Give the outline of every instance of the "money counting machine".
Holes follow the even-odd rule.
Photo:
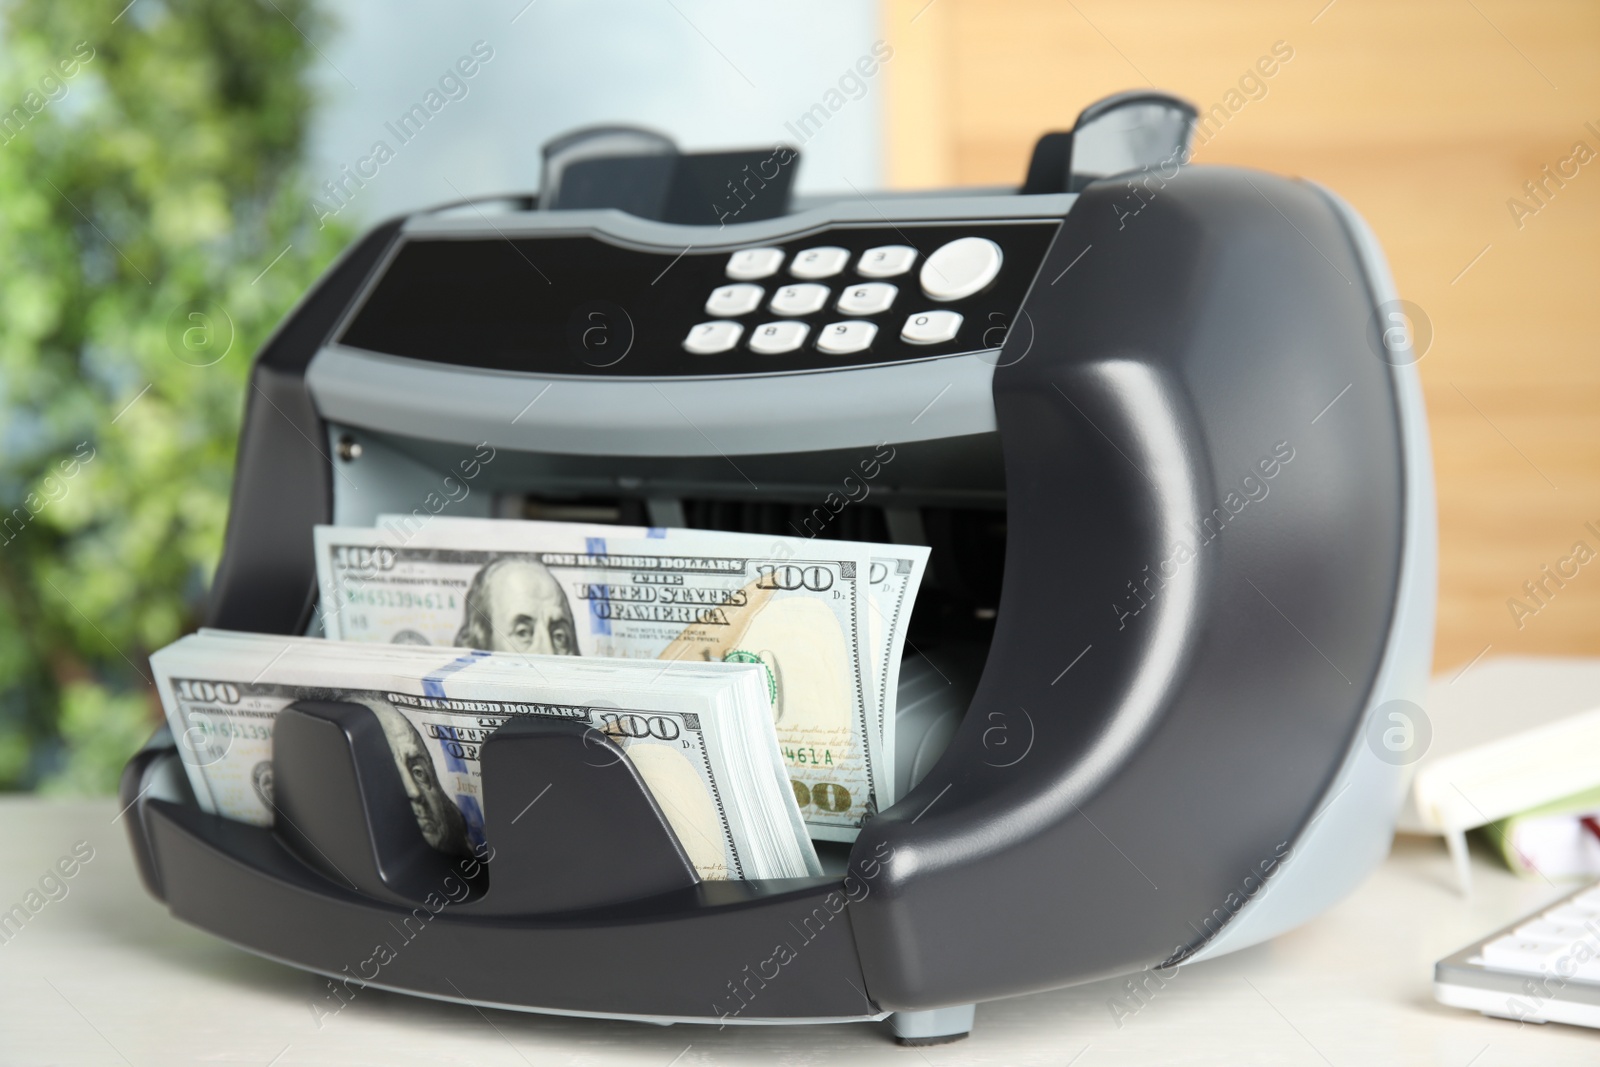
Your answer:
[[[548,146],[541,195],[468,202],[378,225],[337,261],[257,354],[227,535],[208,620],[213,626],[292,635],[314,625],[313,524],[370,523],[381,513],[567,518],[930,544],[930,571],[913,618],[900,710],[902,799],[874,813],[817,880],[699,882],[637,777],[561,724],[518,722],[491,736],[482,752],[490,856],[456,864],[423,843],[379,730],[350,705],[295,705],[277,719],[273,765],[278,825],[260,829],[203,813],[188,795],[181,760],[203,758],[163,731],[128,764],[122,789],[145,886],[178,917],[251,951],[343,981],[485,1006],[662,1022],[791,1023],[889,1020],[902,1042],[944,1041],[968,1032],[978,1002],[1200,960],[1261,941],[1304,921],[1346,893],[1386,854],[1407,760],[1388,740],[1429,668],[1436,567],[1431,469],[1410,336],[1378,244],[1351,208],[1314,183],[1188,162],[1193,109],[1159,93],[1106,99],[1039,143],[1021,188],[807,197],[791,194],[795,150],[690,154],[643,130],[589,129]]]

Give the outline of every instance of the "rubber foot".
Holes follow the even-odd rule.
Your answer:
[[[924,1047],[951,1044],[965,1039],[970,1036],[970,1032],[963,1032],[954,1034],[925,1037],[903,1037],[896,1035],[895,1042],[902,1047]]]
[[[921,1047],[946,1044],[966,1038],[972,1030],[975,1018],[975,1005],[961,1005],[931,1010],[893,1013],[888,1019],[897,1044],[907,1047]]]

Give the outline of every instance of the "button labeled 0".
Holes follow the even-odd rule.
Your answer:
[[[962,314],[947,310],[936,310],[913,315],[907,319],[901,333],[902,340],[911,344],[930,345],[948,342],[956,338],[963,319]]]

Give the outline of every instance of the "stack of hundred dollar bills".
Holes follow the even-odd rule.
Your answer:
[[[865,817],[893,801],[895,697],[905,630],[929,552],[923,547],[593,524],[383,516],[374,527],[317,526],[314,534],[324,640],[202,631],[152,656],[165,706],[199,801],[207,810],[264,825],[271,823],[271,727],[276,713],[297,699],[346,700],[370,706],[383,722],[425,838],[445,851],[463,851],[482,841],[483,817],[477,750],[494,728],[517,714],[557,715],[583,721],[615,739],[638,770],[704,879],[794,877],[821,870],[809,839],[852,841]]]
[[[264,826],[273,823],[271,724],[280,710],[298,700],[345,701],[370,707],[382,725],[425,840],[442,851],[465,855],[485,840],[478,750],[493,730],[517,714],[562,717],[593,727],[616,742],[638,771],[702,879],[797,877],[821,871],[783,773],[774,737],[747,727],[765,699],[764,680],[752,668],[712,664],[664,666],[618,660],[581,661],[445,648],[395,647],[204,630],[160,650],[151,660],[198,802],[207,810]]]

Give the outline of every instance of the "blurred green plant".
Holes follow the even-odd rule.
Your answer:
[[[250,358],[278,321],[350,237],[342,227],[317,227],[302,164],[312,100],[307,69],[317,56],[309,40],[328,28],[309,0],[94,0],[0,0],[0,468],[0,788],[90,791],[114,789],[120,766],[161,718],[147,654],[195,626],[221,545]]]

